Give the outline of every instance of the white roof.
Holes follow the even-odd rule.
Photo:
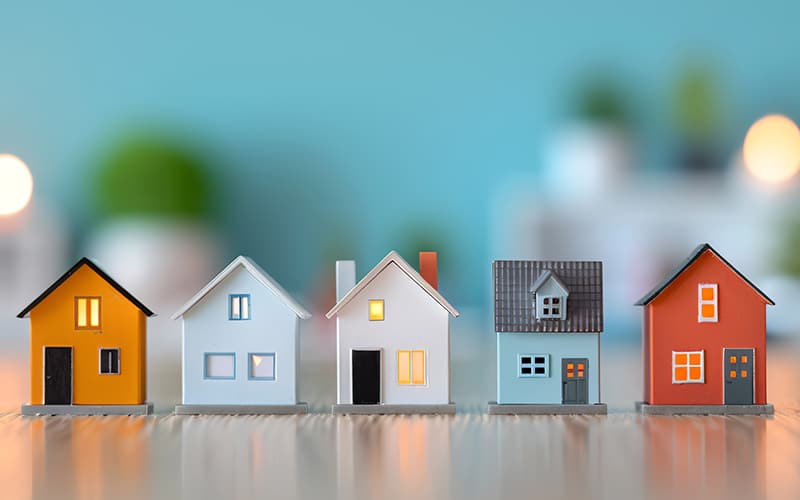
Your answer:
[[[303,319],[307,319],[311,317],[311,313],[302,306],[296,300],[259,266],[254,261],[247,257],[243,256],[238,256],[172,316],[172,319],[176,319],[182,316],[211,291],[216,286],[232,273],[236,269],[240,266],[244,267],[253,277],[265,287],[270,290],[279,298],[299,317]]]
[[[330,311],[326,314],[326,318],[331,318],[357,295],[360,291],[367,287],[388,265],[394,263],[411,279],[452,315],[455,317],[459,316],[459,312],[435,289],[411,266],[395,251],[391,251],[356,284],[350,291],[346,293]]]

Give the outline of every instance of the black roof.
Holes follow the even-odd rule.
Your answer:
[[[542,333],[597,333],[603,331],[603,292],[602,261],[557,261],[499,260],[493,262],[494,306],[495,332]],[[567,319],[536,319],[532,288],[543,274],[549,274],[559,280],[569,291],[567,301]]]
[[[142,311],[145,315],[149,317],[155,314],[144,305],[100,268],[90,259],[83,257],[63,275],[17,315],[18,318],[24,318],[34,308],[55,290],[80,268],[85,265],[91,269],[107,282],[115,289]]]
[[[649,303],[654,299],[665,289],[685,270],[707,250],[709,250],[732,270],[771,305],[775,304],[770,298],[734,267],[723,257],[708,243],[704,243],[697,246],[692,252],[676,269],[654,288],[633,305],[645,305]]]

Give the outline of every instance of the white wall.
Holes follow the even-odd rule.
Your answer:
[[[296,404],[296,384],[298,357],[298,317],[272,291],[264,287],[243,268],[239,267],[185,314],[183,320],[183,404]],[[234,380],[204,380],[204,356],[205,352],[236,352],[236,376]],[[268,353],[275,352],[275,381],[248,380],[248,353]],[[232,321],[228,319],[228,296],[230,294],[251,294],[251,320]]]
[[[338,382],[337,401],[343,404],[352,403],[351,362],[350,354],[353,349],[381,349],[381,402],[388,404],[449,404],[449,313],[396,265],[391,262],[375,279],[339,311],[337,319],[337,378]],[[426,350],[426,372],[427,384],[423,386],[397,384],[397,350]],[[368,299],[383,299],[385,303],[385,321],[368,321]]]

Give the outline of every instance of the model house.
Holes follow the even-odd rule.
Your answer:
[[[775,303],[706,243],[697,247],[677,269],[635,304],[643,306],[643,325],[644,413],[773,413],[773,407],[766,402],[766,306]]]
[[[325,316],[330,319],[336,316],[337,334],[337,403],[333,408],[334,413],[455,413],[455,406],[450,402],[449,359],[449,318],[459,314],[438,291],[437,253],[433,252],[420,252],[420,272],[416,271],[395,251],[388,254],[356,284],[355,262],[351,261],[336,262],[336,281],[337,303]]]
[[[21,318],[30,317],[30,404],[22,407],[23,415],[48,414],[147,414],[153,407],[146,403],[146,321],[153,313],[89,259],[83,258],[17,315]]]
[[[546,413],[584,413],[603,414],[607,412],[606,404],[600,404],[599,350],[600,334],[603,330],[603,270],[601,261],[581,261],[501,260],[493,262],[494,308],[494,326],[497,348],[497,402],[489,405],[489,414]]]
[[[183,306],[172,318],[182,318],[182,404],[174,410],[180,414],[207,413],[233,414],[256,413],[307,413],[307,406],[297,401],[297,378],[299,362],[299,320],[311,318],[311,314],[250,258],[239,256],[234,260]]]

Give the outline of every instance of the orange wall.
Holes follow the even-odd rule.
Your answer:
[[[731,269],[711,252],[706,251],[645,308],[645,323],[649,319],[649,353],[645,353],[644,366],[648,368],[650,380],[645,380],[645,387],[649,387],[649,403],[654,404],[724,404],[723,348],[755,348],[754,382],[755,404],[766,404],[766,301]],[[672,384],[672,355],[672,351],[705,350],[705,384]],[[718,283],[718,323],[698,323],[697,288],[699,283]]]
[[[145,362],[146,317],[144,313],[87,266],[82,266],[30,312],[30,328],[31,404],[43,404],[44,347],[73,347],[73,404],[142,404],[145,399]],[[75,296],[101,296],[101,321],[99,330],[76,330],[75,325],[75,307],[74,300]],[[120,348],[120,375],[99,375],[99,348]]]

